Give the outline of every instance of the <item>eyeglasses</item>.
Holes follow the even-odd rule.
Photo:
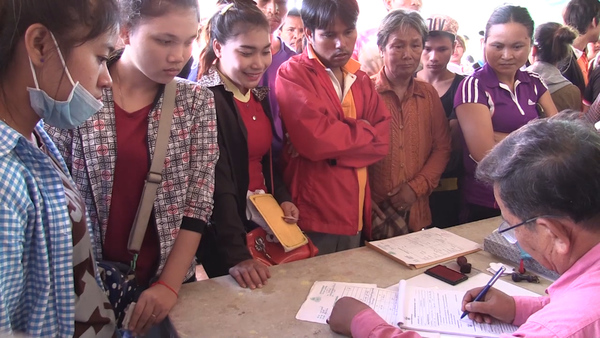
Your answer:
[[[505,220],[501,223],[497,231],[502,234],[507,241],[512,244],[517,243],[516,233],[515,232],[515,228],[535,221],[540,218],[558,218],[559,216],[546,215],[542,215],[528,219],[522,222],[512,226]]]

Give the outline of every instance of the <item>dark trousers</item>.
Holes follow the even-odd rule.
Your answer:
[[[491,208],[479,205],[469,203],[465,203],[462,208],[460,216],[461,220],[461,223],[467,223],[481,220],[494,217],[502,215],[500,209]]]
[[[446,228],[460,224],[459,218],[460,206],[460,196],[458,190],[453,190],[451,191],[439,191],[431,193],[429,200],[429,204],[432,216],[432,227]]]
[[[198,264],[202,265],[208,277],[213,278],[223,276],[229,274],[229,270],[230,266],[226,263],[223,255],[219,254],[219,252],[215,234],[205,231],[201,239],[196,255]]]
[[[361,233],[354,235],[349,236],[347,235],[339,235],[322,233],[314,232],[307,232],[306,235],[310,238],[314,245],[318,248],[319,252],[318,255],[323,255],[337,252],[360,247],[361,242]]]

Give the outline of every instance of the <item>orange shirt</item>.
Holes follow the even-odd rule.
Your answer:
[[[429,196],[438,183],[449,159],[451,150],[449,127],[442,104],[436,91],[430,84],[413,79],[406,92],[402,101],[396,96],[383,69],[372,78],[376,89],[383,99],[392,116],[389,153],[383,160],[371,166],[369,170],[371,191],[374,202],[378,203],[387,197],[387,193],[399,185],[407,182],[417,196],[416,202],[411,206],[408,224],[410,231],[417,231],[431,224],[431,213],[429,207]]]
[[[589,60],[587,57],[586,51],[585,50],[577,60],[577,62],[581,70],[584,77],[585,85],[587,86],[589,82]]]
[[[363,227],[364,207],[366,189],[367,177],[367,167],[356,169],[357,173],[357,177],[359,184],[359,199],[358,203],[359,211],[359,219],[358,230],[361,231]],[[346,118],[356,119],[357,114],[351,89],[343,100],[341,104]]]

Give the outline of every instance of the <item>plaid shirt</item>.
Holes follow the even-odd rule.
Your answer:
[[[0,232],[0,331],[17,332],[25,332],[28,336],[43,337],[71,337],[74,333],[74,312],[75,300],[73,276],[72,227],[62,181],[50,158],[18,132],[0,122],[0,224],[2,228]],[[49,153],[58,160],[65,172],[68,172],[55,146],[44,131],[41,123],[35,127]]]
[[[218,156],[216,117],[213,94],[207,89],[183,79],[178,79],[175,108],[161,185],[159,186],[154,204],[154,212],[160,245],[160,259],[157,274],[160,274],[177,237],[184,216],[208,222],[213,207],[214,175],[215,166]],[[116,160],[116,130],[113,94],[111,89],[106,89],[103,95],[104,108],[79,127],[72,130],[60,130],[46,126],[48,132],[61,152],[84,199],[91,219],[95,237],[102,239],[103,244],[108,223]],[[157,137],[163,97],[162,95],[148,116],[148,151],[153,155]],[[190,278],[194,273],[195,263],[191,262],[186,278]],[[96,253],[99,260],[102,256],[102,245],[96,245]],[[137,208],[139,201],[132,201],[132,208]]]

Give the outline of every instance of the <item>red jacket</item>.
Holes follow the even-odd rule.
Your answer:
[[[355,74],[357,78],[351,87],[357,112],[357,119],[345,118],[340,101],[326,70],[316,59],[310,60],[306,52],[293,57],[279,68],[275,86],[281,116],[288,134],[289,140],[299,155],[293,158],[288,155],[288,151],[284,148],[284,179],[300,212],[299,226],[305,231],[344,235],[356,235],[358,228],[359,218],[359,191],[356,168],[366,167],[378,161],[388,154],[390,115],[384,103],[380,98],[367,74],[360,70]],[[364,234],[370,239],[371,227],[371,198],[367,181],[364,210]]]

